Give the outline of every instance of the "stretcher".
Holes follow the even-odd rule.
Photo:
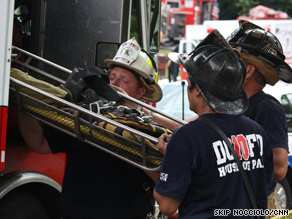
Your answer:
[[[44,88],[46,85],[39,88],[25,82],[18,77],[10,76],[10,88],[9,105],[33,117],[42,123],[50,126],[76,138],[127,162],[141,169],[151,171],[158,171],[161,164],[163,156],[156,147],[157,142],[157,136],[141,131],[140,125],[149,125],[146,121],[142,121],[138,126],[129,125],[120,118],[115,118],[99,113],[93,112],[81,106],[79,106],[63,98],[61,90],[61,95],[54,95],[50,93]],[[55,84],[64,85],[65,81],[43,70],[42,66],[46,65],[63,72],[70,74],[72,71],[14,46],[13,51],[12,62],[17,71],[33,73],[34,77],[40,75],[42,79],[47,78],[50,83]],[[146,103],[137,100],[119,92],[121,96],[154,112],[162,115],[181,124],[185,124],[185,122],[177,118],[162,112]],[[154,130],[161,126],[150,125]],[[171,133],[169,130],[161,128],[167,133]],[[108,106],[99,106],[103,108]]]

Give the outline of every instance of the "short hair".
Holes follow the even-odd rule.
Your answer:
[[[188,88],[189,91],[191,91],[197,86],[195,82],[194,81],[189,79],[190,83],[187,88]]]
[[[264,77],[258,70],[255,65],[251,64],[246,61],[243,60],[243,61],[245,65],[245,66],[250,65],[254,66],[255,70],[255,74],[254,78],[257,83],[263,87],[265,87],[267,83],[267,82]]]

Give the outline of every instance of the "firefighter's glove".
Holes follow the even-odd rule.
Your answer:
[[[85,92],[87,89],[91,89],[96,92],[97,96],[101,96],[102,97],[108,101],[118,101],[120,97],[120,96],[109,84],[109,80],[102,69],[95,67],[89,67],[85,69],[81,68],[74,68],[72,72],[66,81],[65,86],[71,93],[73,98],[74,103],[81,103],[83,99],[84,96],[86,96]]]
[[[74,68],[72,72],[65,82],[65,88],[69,90],[72,96],[74,104],[75,103],[79,103],[81,102],[82,94],[88,87],[86,83],[82,77],[83,76],[82,73],[80,73],[81,68]]]

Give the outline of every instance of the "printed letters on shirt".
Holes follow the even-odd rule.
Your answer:
[[[239,158],[242,162],[243,169],[248,171],[260,168],[264,168],[261,158],[263,153],[263,140],[261,135],[257,134],[251,134],[245,136],[241,134],[236,136],[231,136],[231,141],[237,154]],[[213,142],[213,147],[217,160],[219,176],[222,177],[226,176],[228,174],[239,171],[238,167],[231,152],[230,152],[226,143],[222,140],[217,140],[219,141]],[[261,157],[255,156],[255,149],[257,146],[259,150],[259,154]],[[229,162],[233,160],[235,162]]]

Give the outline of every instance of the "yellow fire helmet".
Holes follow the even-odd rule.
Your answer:
[[[156,63],[147,52],[143,51],[135,39],[135,37],[123,43],[119,48],[114,58],[112,59],[106,59],[105,62],[108,68],[111,69],[116,66],[122,67],[134,72],[138,75],[141,83],[146,89],[146,93],[143,98],[143,100],[151,102],[157,102],[161,100],[162,96],[162,90],[158,84],[159,74],[157,70]],[[109,74],[109,71],[106,73]]]

